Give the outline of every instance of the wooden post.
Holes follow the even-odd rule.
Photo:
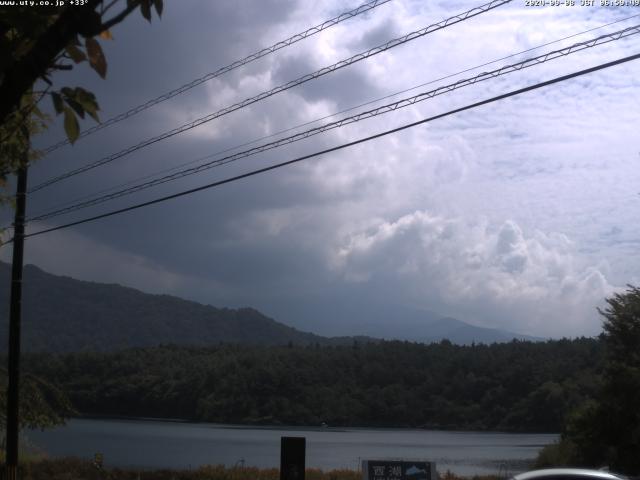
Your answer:
[[[17,173],[16,208],[15,212],[13,246],[12,271],[10,306],[8,373],[6,443],[6,480],[17,480],[19,425],[19,388],[20,366],[20,338],[22,282],[24,239],[24,232],[26,201],[27,167],[25,158],[24,165],[20,167]]]

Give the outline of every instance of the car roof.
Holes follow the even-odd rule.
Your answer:
[[[616,480],[625,479],[626,477],[599,470],[571,468],[556,468],[552,469],[547,469],[531,471],[512,476],[513,480],[541,480],[552,477],[565,477],[569,476],[574,477],[582,477],[586,480]]]

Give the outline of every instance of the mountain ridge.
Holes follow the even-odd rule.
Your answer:
[[[167,294],[151,294],[117,284],[78,280],[70,277],[50,274],[34,265],[26,265],[24,269],[23,308],[23,350],[29,351],[67,352],[80,351],[108,351],[134,347],[147,347],[165,344],[203,346],[227,343],[258,345],[347,345],[356,342],[379,342],[379,338],[361,335],[353,336],[327,337],[300,330],[277,321],[250,307],[234,309],[214,307]],[[430,321],[422,323],[421,335],[411,333],[399,339],[426,343],[437,342],[446,337],[454,343],[491,343],[525,337],[506,332],[474,326],[456,319],[442,318],[434,323],[440,326],[439,335],[429,334]],[[8,318],[10,266],[0,261],[0,305],[7,306],[0,313],[0,323],[7,325]],[[7,328],[0,328],[0,350],[5,350],[7,343]]]

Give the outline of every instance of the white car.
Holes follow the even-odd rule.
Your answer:
[[[556,468],[552,469],[545,469],[526,472],[513,476],[510,480],[628,480],[628,478],[620,474],[616,474],[601,470],[596,470],[572,468]]]

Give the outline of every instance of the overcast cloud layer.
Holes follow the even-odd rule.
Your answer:
[[[25,260],[54,273],[95,281],[116,282],[150,292],[173,294],[218,306],[252,306],[288,324],[322,334],[379,334],[381,324],[400,325],[405,314],[453,316],[470,323],[541,336],[596,335],[601,325],[596,309],[610,293],[638,280],[640,150],[636,134],[640,99],[637,61],[470,111],[256,177],[128,214],[28,240]],[[528,7],[518,1],[296,88],[33,195],[28,204],[32,215],[59,203],[146,175],[509,55],[639,13],[637,9],[590,7]],[[104,119],[359,4],[352,1],[210,1],[167,2],[163,19],[148,26],[137,14],[114,30],[114,42],[103,42],[110,69],[104,82],[85,66],[57,77],[59,84],[87,86],[97,94]],[[220,78],[52,154],[31,169],[31,185],[399,36],[475,6],[477,2],[392,0],[389,4]],[[372,134],[553,77],[638,52],[639,35],[448,94],[390,114],[350,126],[96,208],[30,226],[31,231],[202,184]],[[640,16],[393,97],[408,96],[535,55],[639,23]],[[37,142],[43,146],[61,138],[59,122]],[[5,246],[0,253],[8,261],[10,249]]]

